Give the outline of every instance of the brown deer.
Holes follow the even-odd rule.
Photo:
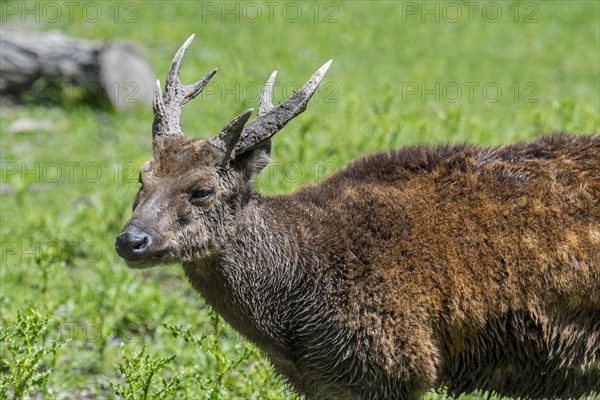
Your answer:
[[[366,156],[315,185],[304,187],[289,195],[263,197],[254,190],[251,181],[268,164],[272,137],[305,108],[330,64],[324,64],[298,92],[276,108],[270,100],[276,73],[270,76],[261,97],[256,120],[248,121],[252,110],[245,111],[210,139],[187,139],[180,129],[181,107],[200,92],[217,70],[211,71],[195,84],[182,86],[178,78],[183,57],[193,37],[189,38],[177,53],[168,73],[163,94],[158,83],[154,97],[153,156],[140,171],[141,188],[135,199],[131,218],[117,238],[116,250],[132,269],[167,263],[180,262],[191,284],[225,320],[264,351],[276,369],[298,393],[310,399],[414,399],[430,388],[445,388],[452,396],[477,390],[528,399],[575,398],[600,392],[600,135],[578,136],[559,134],[503,147],[481,147],[470,145],[415,146]]]

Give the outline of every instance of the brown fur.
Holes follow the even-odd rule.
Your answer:
[[[143,187],[136,199],[133,216],[124,231],[134,226],[151,234],[153,249],[142,258],[127,261],[133,268],[180,261],[193,287],[233,326],[263,349],[280,372],[298,392],[312,399],[392,399],[415,398],[429,388],[447,388],[452,395],[478,390],[525,398],[573,398],[600,391],[600,137],[561,134],[499,148],[485,148],[468,145],[428,147],[416,146],[367,156],[316,185],[305,187],[288,196],[262,197],[252,189],[251,180],[264,165],[258,150],[238,155],[228,166],[217,165],[223,154],[203,140],[173,139],[155,149],[155,156],[142,170]],[[215,188],[213,197],[201,205],[190,204],[189,193],[204,187]]]
[[[314,273],[321,280],[335,284],[330,293],[337,306],[339,324],[352,333],[353,353],[362,355],[360,362],[388,377],[413,376],[416,387],[447,386],[453,394],[480,389],[517,397],[576,397],[600,388],[600,241],[597,234],[600,229],[600,138],[562,135],[496,149],[483,149],[470,146],[416,147],[366,157],[317,186],[303,189],[291,196],[274,200],[274,215],[285,212],[290,201],[298,205],[316,228],[311,245],[316,253],[325,255]]]

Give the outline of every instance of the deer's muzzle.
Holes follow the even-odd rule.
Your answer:
[[[123,230],[119,235],[116,240],[115,248],[118,255],[127,261],[137,261],[144,257],[148,252],[152,246],[152,236],[136,227],[132,225],[130,225]]]

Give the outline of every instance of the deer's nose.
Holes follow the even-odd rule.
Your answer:
[[[141,258],[150,249],[152,242],[151,236],[134,226],[130,226],[119,235],[116,240],[115,249],[119,256],[126,260],[135,260]]]

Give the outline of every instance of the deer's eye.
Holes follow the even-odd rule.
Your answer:
[[[190,194],[189,199],[190,203],[195,204],[201,204],[206,201],[214,194],[214,190],[211,188],[203,188],[201,189],[195,190]]]

